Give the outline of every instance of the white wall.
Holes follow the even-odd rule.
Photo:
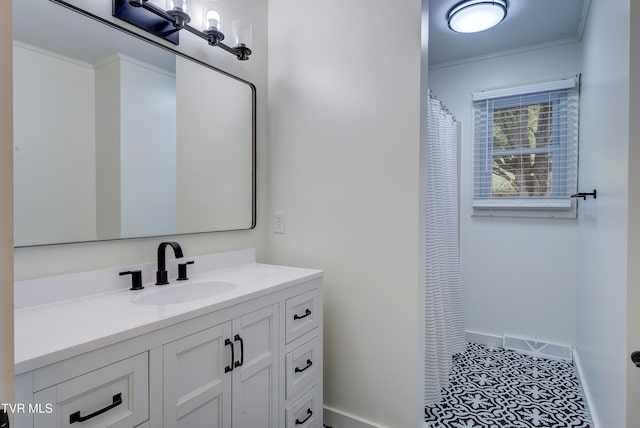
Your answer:
[[[13,346],[13,218],[13,137],[12,133],[13,125],[12,72],[12,36],[11,1],[0,2],[0,63],[0,341],[2,348],[0,355],[0,403],[12,403],[14,395],[13,376],[14,369]]]
[[[630,0],[620,0],[612,2],[592,1],[583,39],[583,75],[581,99],[580,136],[580,169],[579,182],[582,189],[598,189],[598,198],[583,204],[579,214],[579,264],[577,302],[577,354],[583,376],[583,385],[591,398],[592,412],[602,427],[637,427],[638,421],[626,421],[626,378],[628,363],[627,344],[627,269],[628,221],[638,222],[628,216],[628,191],[637,191],[629,187],[629,58]],[[629,405],[637,407],[638,402]]]
[[[188,235],[175,237],[181,244],[186,256],[245,248],[257,248],[257,259],[265,259],[266,245],[268,159],[269,148],[267,132],[266,102],[267,56],[267,0],[239,0],[229,3],[225,10],[230,23],[235,16],[251,22],[253,39],[250,43],[253,53],[249,61],[241,62],[231,55],[217,48],[213,48],[201,39],[189,34],[183,34],[178,49],[223,70],[250,81],[256,85],[258,93],[257,110],[258,124],[257,128],[258,184],[258,225],[254,230]],[[74,244],[15,249],[15,279],[22,279],[152,261],[155,257],[157,246],[162,238],[141,239]],[[111,16],[112,1],[108,0],[91,1],[71,0],[74,5],[85,8],[107,20],[117,20]],[[73,19],[81,19],[79,16],[59,25],[73,25]],[[133,31],[142,32],[132,26],[127,26]]]
[[[118,61],[105,61],[94,65],[95,71],[96,103],[95,108],[96,118],[96,154],[95,158],[96,172],[96,201],[97,239],[103,239],[121,235],[121,163],[121,144],[115,143],[120,141],[121,118],[120,109],[121,102],[120,79],[120,67]]]
[[[15,188],[15,236],[17,245],[32,245],[36,243],[95,239],[96,233],[95,149],[94,78],[93,68],[89,65],[23,44],[14,44],[14,108],[15,132],[14,136]],[[47,76],[43,76],[42,70],[47,70]],[[67,153],[74,153],[74,157],[68,157]]]
[[[575,304],[577,257],[577,228],[575,220],[549,219],[472,217],[473,108],[471,97],[472,91],[522,85],[573,76],[580,72],[581,60],[581,47],[579,42],[436,68],[429,69],[429,86],[462,123],[461,164],[461,261],[466,330],[501,336],[506,334],[570,345],[575,345]],[[522,269],[526,260],[534,260],[532,268]]]
[[[420,80],[420,0],[392,4],[379,0],[304,2],[293,0],[270,0],[269,7],[269,105],[271,137],[271,211],[286,212],[285,235],[270,235],[270,262],[325,269],[325,355],[324,404],[330,410],[384,427],[416,427],[423,413],[418,392],[420,359],[418,279]],[[383,27],[384,37],[375,37],[373,30]]]
[[[96,150],[97,226],[99,239],[114,237],[150,236],[176,232],[176,104],[175,99],[176,89],[175,74],[118,53],[95,64],[96,88]]]
[[[177,200],[176,181],[176,79],[174,74],[121,55],[119,59],[120,73],[120,120],[120,127],[121,212],[122,216],[121,237],[150,236],[176,231]]]

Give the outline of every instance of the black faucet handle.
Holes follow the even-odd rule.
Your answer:
[[[188,262],[178,264],[178,276],[177,280],[179,281],[184,280],[188,280],[187,273],[187,265],[188,265],[194,264],[194,261],[186,261]]]
[[[132,271],[124,271],[119,273],[120,276],[129,275],[129,273],[132,277],[132,285],[130,289],[131,290],[141,290],[145,288],[142,285],[142,274],[141,270],[134,270]]]

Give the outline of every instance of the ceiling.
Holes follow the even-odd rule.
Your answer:
[[[498,52],[517,50],[531,46],[550,44],[562,41],[577,41],[581,39],[585,20],[588,12],[590,0],[510,0],[508,14],[505,20],[494,28],[479,33],[463,34],[454,32],[448,28],[446,17],[448,10],[460,0],[429,0],[429,67],[462,60],[469,58],[486,56]]]
[[[521,49],[528,46],[542,45],[561,41],[580,40],[590,0],[510,0],[507,18],[497,26],[484,32],[469,34],[455,33],[448,28],[446,20],[447,11],[460,0],[429,0],[429,67],[475,57],[479,57],[499,52]],[[33,0],[14,2],[14,38],[21,41],[92,63],[113,54],[112,51],[101,51],[90,39],[107,39],[113,43],[122,38],[123,49],[132,49],[130,37],[104,26],[98,26],[104,34],[97,34],[93,20],[79,17],[76,13],[53,3]],[[74,34],[66,36],[61,30],[68,26],[58,24],[74,18]],[[149,62],[171,70],[170,60],[149,58]],[[58,52],[63,47],[68,51]],[[31,31],[37,27],[40,31]],[[163,53],[160,48],[157,53]]]
[[[13,36],[14,40],[86,63],[95,65],[117,53],[123,54],[171,72],[175,72],[175,55],[166,50],[153,46],[137,37],[132,37],[107,25],[103,25],[95,20],[53,2],[33,0],[13,1],[12,11],[13,17]]]

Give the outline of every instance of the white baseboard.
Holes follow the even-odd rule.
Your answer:
[[[472,343],[502,348],[503,344],[503,336],[500,336],[477,332],[467,330],[466,333],[467,341]]]
[[[336,409],[324,406],[323,419],[324,417],[324,424],[333,428],[386,428],[384,427],[355,416]]]
[[[578,350],[574,348],[573,355],[573,361],[580,381],[588,409],[591,417],[592,427],[595,428],[600,428],[601,426],[593,405],[592,406],[593,400],[592,402],[591,396],[588,385],[584,376],[581,362],[580,358],[580,354]]]
[[[570,362],[572,361],[572,349],[571,345],[553,343],[527,338],[505,335],[503,347],[509,350],[513,350],[523,354]]]

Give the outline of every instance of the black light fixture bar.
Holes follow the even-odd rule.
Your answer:
[[[240,61],[248,60],[252,52],[243,42],[233,47],[227,45],[222,42],[224,34],[215,28],[211,28],[204,31],[199,30],[189,25],[190,18],[188,14],[179,10],[166,11],[147,0],[113,0],[113,15],[175,44],[179,45],[179,30],[183,29],[205,40],[209,45],[219,47],[236,56]],[[156,16],[152,16],[148,13],[140,14],[143,9]]]
[[[135,7],[130,4],[129,0],[113,0],[112,15],[137,27],[142,29],[176,45],[179,45],[179,31],[174,26],[172,21],[168,20],[163,16],[159,16],[154,13],[150,13],[141,7]]]

